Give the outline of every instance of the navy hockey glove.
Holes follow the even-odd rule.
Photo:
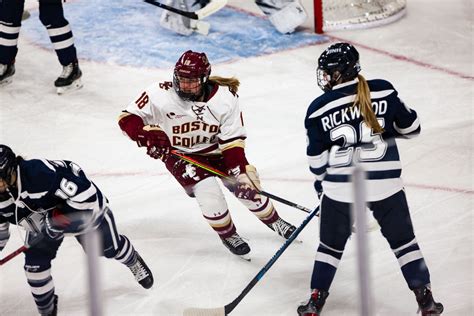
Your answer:
[[[64,237],[64,230],[69,226],[71,222],[69,218],[63,214],[60,210],[56,208],[55,210],[49,211],[44,221],[45,223],[42,233],[51,239],[58,240]]]

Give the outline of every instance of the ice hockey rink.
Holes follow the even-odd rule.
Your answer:
[[[181,315],[185,307],[220,307],[232,301],[285,241],[261,223],[227,191],[228,205],[238,231],[250,244],[252,261],[247,262],[229,253],[202,217],[196,201],[188,197],[160,162],[150,158],[119,130],[116,117],[150,83],[171,79],[172,65],[162,60],[176,60],[183,51],[177,43],[192,49],[204,49],[207,39],[200,34],[192,38],[176,37],[176,41],[157,45],[146,36],[150,32],[160,39],[159,20],[160,8],[146,7],[154,12],[155,22],[147,17],[143,32],[106,33],[133,44],[130,55],[121,56],[104,35],[107,23],[104,11],[90,9],[84,18],[95,26],[86,32],[78,19],[81,13],[73,7],[86,4],[88,0],[76,0],[65,3],[65,11],[76,37],[86,34],[89,38],[76,39],[83,76],[84,89],[60,97],[54,92],[53,82],[62,70],[49,45],[45,30],[38,20],[35,1],[26,2],[32,14],[21,30],[14,82],[0,90],[0,143],[10,145],[15,152],[29,158],[67,159],[77,162],[109,198],[120,233],[128,236],[154,273],[155,285],[150,291],[140,288],[127,268],[113,260],[100,259],[101,293],[105,315]],[[311,209],[318,205],[305,155],[306,140],[303,122],[308,104],[322,93],[316,84],[315,69],[318,55],[333,41],[351,41],[360,52],[363,75],[367,78],[384,78],[395,84],[401,98],[419,113],[423,131],[417,139],[398,141],[403,167],[403,176],[417,238],[430,270],[434,297],[445,305],[445,316],[473,316],[473,145],[473,9],[471,0],[408,0],[407,16],[393,24],[371,29],[327,33],[323,43],[300,41],[246,56],[244,51],[251,50],[238,41],[221,42],[208,51],[215,75],[239,77],[241,84],[239,92],[248,134],[247,157],[259,170],[265,190]],[[299,236],[302,243],[292,244],[275,264],[230,315],[296,315],[296,306],[309,298],[309,285],[318,239],[318,221],[316,217]],[[380,232],[369,233],[371,284],[375,315],[391,316],[416,315],[417,305],[402,276],[396,259]],[[78,316],[88,314],[88,300],[86,258],[75,238],[66,238],[53,263],[52,272],[59,301],[59,315]],[[324,310],[324,316],[358,315],[359,304],[356,245],[353,237],[348,243]],[[0,315],[35,315],[36,309],[23,270],[23,258],[22,254],[0,268]],[[307,215],[297,209],[275,202],[281,216],[298,226]],[[244,10],[239,12],[264,21],[253,1],[234,1],[229,3]],[[11,238],[1,257],[21,246],[23,232],[11,225]],[[115,7],[131,27],[143,17],[124,7]],[[239,29],[241,33],[258,34],[252,27],[228,22],[227,29]],[[211,30],[209,39],[215,42],[223,32],[210,16]],[[151,61],[140,55],[142,49],[150,49],[157,54]],[[236,52],[230,59],[222,58],[229,54],[218,49]],[[300,33],[311,33],[311,21]],[[107,57],[110,50],[114,58]]]

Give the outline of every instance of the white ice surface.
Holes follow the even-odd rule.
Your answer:
[[[154,272],[156,285],[147,291],[138,286],[126,268],[113,260],[101,259],[103,295],[106,315],[180,315],[185,307],[219,307],[231,302],[284,242],[262,224],[228,193],[228,204],[239,233],[248,239],[252,250],[252,263],[245,262],[230,254],[204,220],[195,201],[186,195],[160,162],[150,159],[120,132],[116,118],[129,101],[144,87],[155,80],[170,78],[170,70],[135,68],[82,61],[84,89],[67,96],[55,95],[52,83],[60,71],[54,52],[38,48],[21,36],[14,82],[0,91],[0,142],[8,144],[24,156],[72,160],[79,163],[109,198],[120,231],[129,237]],[[403,175],[418,241],[430,269],[434,294],[445,306],[445,315],[473,315],[473,114],[472,0],[409,0],[407,17],[394,24],[370,30],[339,32],[328,35],[354,42],[359,49],[364,75],[368,78],[384,78],[393,82],[406,103],[418,111],[422,124],[422,135],[416,139],[399,142],[404,170]],[[315,82],[315,60],[327,45],[321,44],[214,66],[213,73],[225,76],[237,76],[242,82],[240,93],[249,136],[247,144],[248,157],[258,168],[266,190],[311,208],[317,204],[305,155],[304,115],[310,101],[321,93]],[[234,311],[231,315],[295,315],[298,304],[308,298],[311,273],[318,240],[318,221],[314,220],[300,236],[303,243],[292,245]],[[416,305],[413,295],[407,288],[396,261],[385,240],[376,232],[370,234],[372,281],[376,315],[416,315]],[[63,243],[53,264],[53,274],[59,301],[60,315],[86,315],[87,301],[85,257],[81,248],[72,237]],[[352,239],[347,246],[324,311],[324,316],[357,315],[358,304],[355,243]],[[23,272],[23,257],[19,256],[0,268],[0,315],[33,315],[36,309]],[[275,203],[281,215],[296,225],[307,216],[299,210]],[[20,233],[11,228],[12,236],[2,256],[21,246]],[[254,10],[253,4],[241,5]]]

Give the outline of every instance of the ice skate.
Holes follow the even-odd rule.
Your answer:
[[[129,267],[139,284],[146,289],[148,289],[152,287],[154,282],[153,276],[151,271],[146,264],[139,254],[137,252],[137,258],[134,264],[130,266]]]
[[[0,64],[0,87],[5,86],[11,83],[12,82],[12,78],[15,73],[15,68],[14,63],[10,64]]]
[[[225,238],[222,239],[223,244],[234,254],[238,256],[247,261],[251,261],[251,259],[249,255],[250,251],[250,248],[248,244],[236,233],[235,232],[232,236]]]
[[[286,239],[288,239],[296,229],[296,227],[285,221],[281,218],[278,218],[275,222],[271,224],[267,224],[268,227],[279,234],[281,236]]]
[[[324,290],[314,290],[311,294],[311,296],[307,304],[303,305],[301,305],[297,308],[297,312],[299,316],[320,316],[327,297],[330,293]]]
[[[60,76],[56,80],[54,84],[57,89],[57,93],[60,95],[68,92],[80,89],[83,86],[81,80],[82,73],[78,65],[77,61],[64,66],[63,65],[63,70]]]
[[[443,305],[434,301],[431,290],[427,287],[422,287],[412,290],[415,294],[417,302],[418,302],[419,310],[422,316],[436,316],[441,315],[444,309]]]

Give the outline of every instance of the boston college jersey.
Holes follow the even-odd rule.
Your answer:
[[[157,125],[167,134],[173,147],[186,153],[209,154],[220,153],[219,142],[223,143],[237,138],[246,139],[246,134],[238,102],[238,96],[229,91],[228,87],[215,84],[207,102],[184,101],[177,94],[173,88],[171,82],[163,82],[158,84],[154,84],[149,87],[127,106],[126,111],[140,117],[146,125]]]
[[[420,130],[420,124],[416,112],[408,107],[399,99],[397,91],[390,83],[384,80],[369,80],[368,84],[371,92],[372,107],[380,124],[385,130],[382,134],[376,134],[366,125],[358,108],[352,106],[355,99],[357,84],[357,79],[336,86],[333,90],[325,93],[313,101],[308,110],[305,121],[308,139],[307,153],[311,172],[315,175],[315,187],[318,192],[323,192],[331,199],[342,202],[353,202],[353,187],[351,180],[355,160],[367,172],[366,187],[367,201],[376,201],[384,199],[402,190],[403,186],[401,178],[401,164],[395,138],[410,138],[419,134]]]

